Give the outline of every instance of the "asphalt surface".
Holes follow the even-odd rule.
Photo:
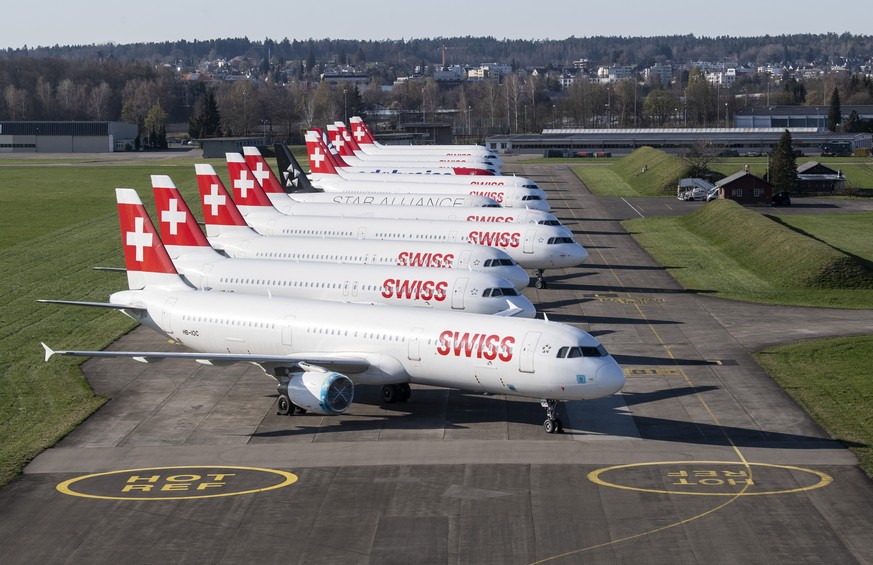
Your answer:
[[[682,213],[701,203],[594,198],[565,166],[509,166],[537,180],[548,192],[556,214],[591,253],[587,266],[548,272],[549,288],[524,291],[551,320],[574,324],[597,336],[625,369],[628,382],[622,394],[595,401],[566,403],[561,409],[567,434],[545,435],[539,402],[415,386],[409,403],[381,407],[377,388],[359,387],[352,410],[340,417],[277,416],[275,386],[258,369],[244,366],[210,367],[171,361],[148,365],[126,360],[91,359],[82,368],[97,393],[113,399],[55,447],[35,458],[21,477],[0,491],[0,546],[5,563],[582,563],[873,563],[873,485],[859,469],[853,455],[823,432],[755,363],[749,352],[776,343],[827,335],[873,333],[872,313],[738,304],[684,291],[620,227],[619,220],[639,214]],[[140,327],[111,346],[122,350],[167,348],[154,333]]]

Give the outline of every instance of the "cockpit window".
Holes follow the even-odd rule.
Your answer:
[[[556,219],[554,220],[545,219],[543,220],[539,220],[537,223],[541,225],[555,226],[559,226],[561,225],[560,221]]]
[[[495,288],[491,289],[487,289],[483,291],[483,297],[490,297],[513,296],[517,296],[519,295],[518,291],[514,288]]]
[[[487,267],[508,266],[513,266],[513,260],[508,258],[501,259],[488,259],[484,261],[483,266],[487,268]]]
[[[534,184],[525,184],[521,186],[524,188],[531,189],[535,189],[539,188],[538,185]]]
[[[597,357],[603,357],[608,355],[605,349],[601,344],[597,346],[586,346],[560,347],[557,353],[557,358]]]
[[[548,239],[547,244],[549,245],[569,243],[574,243],[573,239],[569,237],[552,237]]]
[[[523,195],[521,199],[522,201],[541,200],[541,197],[538,195]]]

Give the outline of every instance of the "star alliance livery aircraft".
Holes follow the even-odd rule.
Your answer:
[[[53,354],[84,356],[127,357],[146,362],[169,358],[191,359],[205,364],[254,363],[278,381],[280,412],[290,413],[294,406],[320,414],[339,414],[348,410],[353,400],[355,384],[381,385],[383,402],[408,399],[411,383],[540,399],[546,410],[545,430],[550,434],[563,429],[556,410],[560,401],[594,399],[619,392],[626,381],[622,369],[593,336],[572,326],[541,320],[490,316],[398,307],[388,307],[195,290],[180,277],[153,227],[144,222],[141,202],[133,189],[116,189],[129,290],[112,293],[108,303],[80,303],[69,301],[47,301],[114,308],[191,350],[172,352],[100,351],[54,351],[43,343],[47,362]]]

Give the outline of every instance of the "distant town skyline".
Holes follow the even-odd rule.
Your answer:
[[[600,36],[648,37],[692,34],[701,37],[844,33],[870,36],[869,3],[858,0],[847,0],[831,7],[814,10],[803,4],[781,0],[770,2],[743,0],[722,4],[704,4],[687,0],[663,0],[659,2],[629,0],[619,3],[598,3],[555,1],[544,4],[508,0],[501,3],[447,1],[422,3],[394,0],[370,1],[335,0],[328,4],[298,4],[268,0],[249,4],[219,0],[202,3],[156,1],[149,4],[96,0],[83,4],[57,0],[38,2],[16,2],[4,8],[4,23],[0,37],[0,49],[59,45],[118,44],[247,37],[252,40],[313,39],[390,40],[466,36],[540,40]]]

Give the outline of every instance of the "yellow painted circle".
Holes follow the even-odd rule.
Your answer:
[[[175,466],[120,470],[91,474],[70,479],[57,485],[58,492],[73,496],[109,500],[186,500],[223,497],[251,494],[282,488],[296,482],[299,478],[291,473],[270,469],[234,466]],[[232,486],[234,482],[239,482],[240,471],[247,473],[246,486]],[[108,491],[114,488],[116,492],[95,493],[88,490],[101,491],[104,487]],[[264,475],[253,482],[264,484],[251,485],[252,479],[256,474]],[[81,488],[95,482],[97,486],[89,489]],[[149,497],[142,494],[149,493]]]
[[[594,470],[587,475],[588,479],[597,484],[604,486],[626,490],[663,494],[702,496],[723,496],[727,497],[772,495],[793,493],[814,490],[828,485],[834,480],[831,476],[815,470],[792,466],[761,463],[749,463],[721,461],[669,461],[665,462],[651,462],[620,465]],[[636,486],[624,485],[614,481],[608,481],[602,476],[614,472],[642,467],[663,466],[671,466],[679,468],[698,467],[702,465],[728,466],[751,470],[747,478],[754,481],[754,468],[759,467],[805,473],[817,478],[816,482],[806,486],[784,489],[773,489],[762,491],[754,491],[754,485],[742,485],[742,481],[737,481],[737,486],[743,486],[741,490],[722,492],[644,488]],[[704,481],[720,481],[725,482],[725,476],[731,475],[702,475],[697,472],[692,472],[691,479],[696,480],[705,487],[711,486]],[[680,481],[688,478],[677,474],[673,476]]]

